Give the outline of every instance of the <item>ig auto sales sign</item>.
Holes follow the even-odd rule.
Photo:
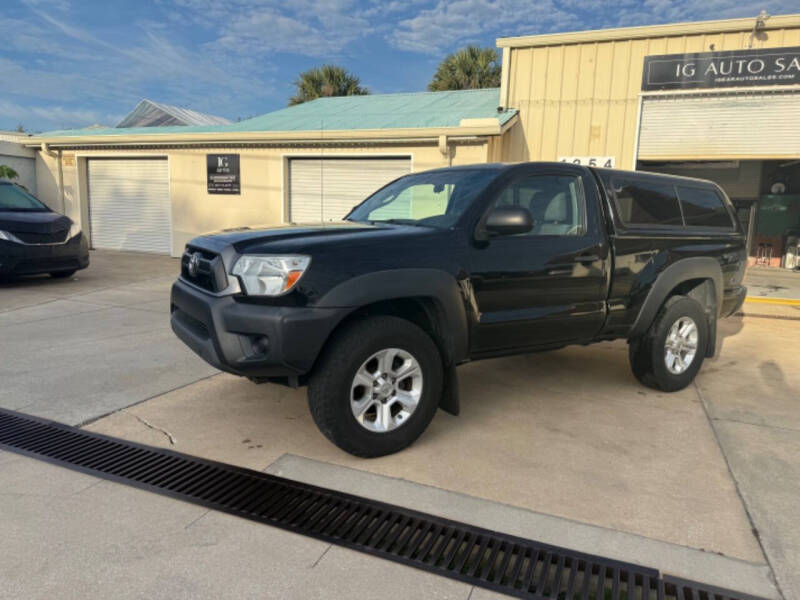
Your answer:
[[[207,192],[210,194],[240,194],[240,167],[238,154],[207,154]]]
[[[645,57],[642,84],[642,91],[707,88],[763,86],[772,85],[793,85],[800,84],[800,47],[786,48],[760,49],[652,56]]]

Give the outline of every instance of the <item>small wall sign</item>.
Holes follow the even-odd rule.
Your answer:
[[[558,162],[564,162],[579,165],[607,168],[614,168],[615,164],[615,156],[563,156],[558,158]]]
[[[207,154],[207,192],[210,194],[240,194],[240,156],[237,154]]]
[[[707,88],[742,87],[777,85],[793,85],[800,84],[800,46],[787,48],[757,49],[669,55],[645,56],[642,84],[642,91]]]

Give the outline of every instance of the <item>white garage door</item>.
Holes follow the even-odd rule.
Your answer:
[[[171,254],[171,231],[168,163],[166,159],[89,159],[88,164],[88,192],[92,247],[96,248]]]
[[[327,159],[290,159],[289,218],[291,222],[303,223],[341,220],[352,208],[385,184],[411,171],[411,158],[382,158]]]
[[[741,157],[758,158],[796,157],[800,146],[800,93],[791,92],[759,93],[752,92],[711,95],[662,95],[645,98],[642,104],[639,159],[727,159]]]

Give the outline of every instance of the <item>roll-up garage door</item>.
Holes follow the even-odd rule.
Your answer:
[[[168,163],[166,159],[88,159],[88,193],[92,246],[96,248],[171,254],[171,231]]]
[[[385,184],[411,171],[411,158],[382,158],[312,159],[299,158],[290,160],[289,199],[289,219],[296,223],[340,220],[356,205]]]
[[[671,95],[647,97],[643,99],[638,157],[644,159],[700,158],[704,159],[745,157],[750,158],[775,158],[797,156],[800,149],[800,93],[752,93],[705,95]]]

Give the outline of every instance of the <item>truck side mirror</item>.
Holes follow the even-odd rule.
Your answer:
[[[522,207],[516,206],[500,206],[492,209],[488,215],[484,226],[485,230],[490,236],[495,235],[511,235],[530,232],[534,225],[534,220],[528,210]]]

